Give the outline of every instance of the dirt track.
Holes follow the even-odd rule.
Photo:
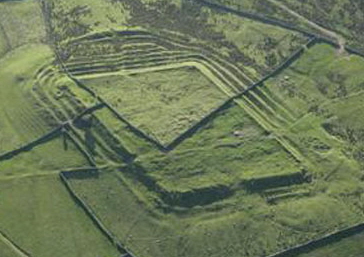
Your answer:
[[[305,23],[329,37],[335,39],[339,45],[340,46],[339,53],[344,53],[345,51],[345,46],[346,42],[345,38],[335,32],[334,32],[323,27],[315,23],[303,16],[289,8],[287,6],[280,2],[276,0],[269,0],[267,1],[275,5],[284,10],[290,14],[296,17],[300,20]]]

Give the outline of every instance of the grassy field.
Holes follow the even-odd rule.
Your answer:
[[[0,97],[0,126],[1,130],[0,139],[0,153],[12,150],[33,140],[41,136],[48,131],[55,125],[52,120],[48,118],[44,115],[43,110],[36,102],[32,96],[31,86],[33,77],[38,69],[42,66],[44,62],[52,58],[52,53],[47,45],[30,45],[28,46],[19,48],[9,54],[4,58],[0,60],[0,75],[1,79],[0,88],[1,92]]]
[[[363,90],[364,77],[360,71],[364,68],[364,60],[357,56],[338,56],[334,48],[324,44],[318,44],[306,52],[294,65],[275,77],[267,81],[266,86],[261,89],[278,102],[285,104],[295,116],[295,122],[291,123],[287,133],[291,133],[290,137],[295,140],[304,152],[316,152],[312,158],[325,158],[330,157],[333,161],[346,159],[349,166],[358,169],[353,162],[353,157],[361,163],[360,157],[361,127],[363,122],[359,114],[362,107],[361,97]],[[349,159],[339,153],[345,153]],[[340,139],[345,139],[341,143]],[[357,143],[355,147],[350,147]],[[349,153],[351,148],[353,152]]]
[[[0,230],[7,235],[23,249],[28,252],[33,256],[45,257],[52,256],[68,256],[72,257],[81,256],[89,257],[100,256],[119,256],[114,248],[94,225],[80,208],[73,202],[65,188],[61,183],[57,175],[48,175],[50,176],[17,179],[2,181],[0,182],[1,190]]]
[[[323,247],[313,250],[308,253],[302,254],[297,257],[340,257],[344,256],[351,257],[358,257],[362,255],[364,251],[363,241],[364,239],[364,234],[362,231],[361,233],[341,240],[337,242],[332,243]]]
[[[5,32],[2,26],[0,26],[0,58],[7,53],[10,47],[9,46],[8,40],[7,40]]]
[[[156,150],[155,146],[137,135],[133,132],[127,124],[119,119],[107,108],[104,108],[95,112],[94,113],[95,117],[104,123],[106,127],[108,127],[113,136],[114,136],[119,140],[121,145],[122,145],[131,153],[138,155],[146,154],[150,152],[155,152]]]
[[[242,1],[238,0],[209,0],[211,2],[226,6],[236,10],[246,11],[273,19],[274,20],[282,21],[289,25],[298,27],[307,31],[322,35],[325,35],[325,33],[294,15],[278,5],[275,2],[281,3],[306,19],[316,24],[337,34],[345,39],[346,44],[362,51],[364,49],[361,43],[363,39],[361,31],[364,17],[363,6],[361,2],[350,0],[338,0],[330,1],[326,0],[318,2],[314,0],[302,1],[286,0],[280,1],[272,0],[268,1],[258,0],[246,0]]]
[[[231,57],[235,56],[234,62],[240,66],[250,71],[256,70],[252,75],[255,77],[269,73],[273,68],[283,61],[307,41],[307,38],[298,33],[288,31],[279,27],[261,23],[231,14],[217,12],[212,9],[205,7],[202,10],[208,13],[208,24],[213,28],[216,33],[221,33],[227,41],[233,46],[226,50]],[[235,55],[237,50],[241,53],[240,57]]]
[[[290,0],[284,0],[283,3],[288,7],[314,22],[325,27],[337,32],[342,35],[347,39],[349,45],[353,46],[362,50],[364,49],[362,45],[363,36],[361,32],[363,28],[364,14],[364,7],[363,3],[351,0],[337,1],[339,0],[331,1],[320,1],[320,3],[311,0],[303,3]]]
[[[71,186],[89,205],[102,220],[108,229],[120,239],[135,255],[148,257],[157,255],[180,256],[217,256],[222,252],[227,252],[231,256],[264,256],[293,245],[306,241],[330,231],[334,228],[341,228],[358,221],[363,217],[347,207],[345,203],[329,196],[321,195],[314,197],[297,199],[276,205],[269,205],[257,194],[237,193],[234,200],[227,200],[206,207],[198,206],[187,210],[173,211],[167,211],[154,206],[155,196],[149,191],[147,192],[143,185],[119,172],[102,171],[97,178],[70,179]]]
[[[48,171],[57,172],[62,169],[85,167],[89,166],[89,164],[72,142],[68,139],[64,140],[63,136],[58,136],[58,137],[37,146],[30,151],[21,153],[18,155],[8,160],[0,161],[0,177],[4,178],[8,177],[33,175],[42,174],[47,174]]]
[[[8,257],[20,257],[22,256],[18,254],[13,248],[3,241],[0,240],[0,252],[1,256]]]
[[[79,1],[71,0],[61,1],[63,2],[53,1],[43,1],[44,9],[46,13],[46,18],[48,25],[52,28],[51,32],[51,36],[59,43],[82,35],[91,32],[108,30],[117,27],[121,28],[126,27],[128,15],[129,17],[128,11],[123,8],[123,4],[115,1],[110,1],[94,0],[90,1],[86,0]]]
[[[46,38],[46,31],[40,6],[37,0],[28,0],[26,1],[6,1],[0,2],[0,40],[0,56],[1,58],[2,49],[9,51],[25,44],[35,44],[45,42]],[[2,45],[7,47],[6,49],[2,48]]]
[[[52,28],[53,37],[60,41],[68,42],[73,39],[99,31],[135,29],[143,29],[162,34],[167,33],[170,37],[198,45],[202,48],[200,53],[213,50],[243,70],[251,79],[256,80],[270,71],[308,40],[301,34],[241,17],[226,14],[210,8],[206,8],[193,1],[188,2],[177,0],[167,2],[138,0],[132,1],[115,1],[102,5],[98,1],[76,2],[70,0],[60,3],[56,2],[48,3],[51,14],[49,18]],[[62,45],[62,51],[66,57],[71,51],[66,45]],[[64,22],[63,19],[72,20],[72,22]],[[100,17],[105,17],[105,20],[100,20]],[[191,27],[196,28],[191,31]]]
[[[334,47],[321,41],[303,48],[310,39],[301,33],[242,15],[233,14],[197,1],[171,0],[91,0],[1,1],[0,6],[0,155],[23,146],[56,128],[62,128],[57,135],[21,152],[0,160],[0,255],[6,257],[24,257],[19,248],[33,257],[116,257],[120,254],[91,219],[93,214],[134,257],[215,257],[223,255],[231,257],[249,257],[266,256],[357,224],[364,221],[364,119],[361,114],[364,109],[364,58],[339,51]],[[280,2],[320,25],[325,25],[355,45],[362,36],[357,34],[362,28],[361,24],[352,24],[353,19],[362,20],[361,4],[349,0],[334,1],[332,10],[325,1],[319,3],[309,0],[301,3],[285,0]],[[317,33],[321,30],[276,4],[274,0],[210,0],[239,10],[265,15]],[[304,254],[298,257],[333,256],[361,256],[363,235],[358,234]],[[276,68],[300,48],[303,53],[259,85],[249,87]],[[71,194],[59,178],[60,171],[64,179],[69,182]],[[89,208],[87,214],[81,206],[84,202]],[[83,202],[74,199],[72,193],[78,195]],[[210,114],[224,103],[223,107]]]
[[[158,155],[152,154],[141,156],[138,160],[140,165],[168,191],[185,191],[217,185],[229,185],[238,184],[241,180],[257,177],[291,173],[295,172],[300,170],[299,164],[288,154],[284,150],[274,138],[269,135],[248,115],[237,105],[233,104],[204,126],[199,129],[197,133],[191,136],[183,142],[173,151],[169,155],[160,154]]]
[[[121,76],[102,77],[88,80],[84,80],[81,82],[101,96],[117,110],[123,116],[134,125],[156,139],[163,144],[166,145],[183,132],[225,101],[227,97],[217,86],[194,67],[187,67],[185,68]],[[203,98],[203,103],[199,100]]]

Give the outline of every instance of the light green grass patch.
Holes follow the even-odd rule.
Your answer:
[[[42,108],[38,106],[32,95],[32,79],[38,69],[53,56],[49,47],[45,45],[30,45],[16,49],[10,53],[4,58],[0,60],[0,75],[1,79],[0,86],[0,153],[12,150],[33,140],[41,136],[50,130],[49,120],[45,119],[42,114]]]
[[[145,154],[149,152],[153,152],[158,150],[153,145],[142,138],[138,136],[129,128],[127,124],[121,121],[107,108],[102,109],[97,111],[92,114],[98,119],[109,129],[113,136],[114,136],[120,141],[121,145],[125,147],[129,152],[137,155],[141,154]]]
[[[5,257],[23,257],[17,253],[14,249],[5,242],[0,239],[0,256]]]
[[[266,134],[262,128],[247,114],[238,105],[234,104],[222,112],[207,124],[200,129],[196,134],[192,135],[183,142],[173,151],[167,155],[162,154],[158,155],[146,155],[139,158],[140,164],[147,170],[148,174],[155,178],[161,185],[168,190],[175,191],[186,191],[216,185],[232,185],[245,179],[296,172],[300,170],[300,166],[279,144],[274,138]]]
[[[150,72],[125,76],[116,76],[84,80],[82,82],[101,96],[117,110],[122,115],[134,125],[165,145],[169,143],[179,135],[225,101],[228,97],[198,70],[193,67],[187,67],[183,68],[154,72]]]
[[[89,164],[84,157],[70,140],[62,137],[64,136],[59,136],[49,141],[37,146],[30,151],[21,153],[8,160],[0,161],[0,175],[1,177],[25,176],[39,174],[47,174],[47,172],[51,171],[55,173],[62,169],[85,167],[89,166]]]
[[[276,220],[280,224],[302,232],[315,234],[318,231],[329,232],[345,228],[356,224],[362,220],[362,215],[357,214],[346,205],[346,203],[331,197],[323,195],[319,195],[309,198],[305,198],[283,204],[275,208]]]
[[[3,30],[3,33],[6,33],[6,38],[8,41],[9,46],[13,49],[22,45],[33,43],[40,43],[45,41],[46,31],[40,4],[37,0],[28,0],[26,1],[8,1],[0,2],[0,26]],[[0,55],[1,53],[1,46],[0,48]],[[0,29],[0,36],[1,34],[1,28]],[[2,41],[0,40],[0,46]]]
[[[119,256],[114,246],[112,246],[80,208],[73,201],[56,174],[43,177],[15,179],[14,180],[0,181],[1,194],[0,215],[0,229],[21,247],[33,256],[44,257],[54,256],[55,257],[77,257],[81,256],[86,257],[93,257],[97,256],[114,257]]]

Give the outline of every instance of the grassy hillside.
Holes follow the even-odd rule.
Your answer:
[[[249,257],[266,256],[313,241],[324,243],[300,256],[360,256],[362,235],[345,237],[338,232],[364,221],[364,121],[362,117],[364,84],[364,58],[342,51],[346,44],[359,47],[362,15],[361,4],[348,0],[327,2],[279,0],[208,0],[225,6],[217,6],[201,0],[45,0],[0,1],[0,256],[37,257],[61,256],[74,257],[163,257],[212,257],[224,255],[231,257]],[[325,36],[341,44],[341,50],[324,40],[303,33],[300,29]],[[316,241],[332,233],[335,241]]]
[[[0,52],[0,58],[6,52],[8,52],[20,46],[27,44],[31,44],[42,43],[46,41],[46,30],[39,2],[34,0],[28,0],[26,1],[4,1],[0,2]]]
[[[51,119],[43,116],[42,109],[36,102],[32,96],[32,81],[36,72],[44,63],[52,57],[52,53],[48,46],[42,45],[29,45],[18,49],[10,53],[4,58],[0,60],[0,75],[1,79],[0,88],[1,92],[0,97],[0,125],[1,129],[0,142],[0,153],[12,150],[31,141],[36,139],[46,133],[55,125]]]

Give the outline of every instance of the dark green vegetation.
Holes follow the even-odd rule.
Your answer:
[[[312,257],[317,256],[362,256],[364,209],[364,119],[361,114],[364,110],[364,58],[345,47],[351,44],[359,50],[360,30],[360,10],[355,12],[342,1],[308,1],[210,0],[223,6],[200,0],[64,0],[34,1],[1,1],[0,11],[0,255],[5,257],[56,256],[144,257],[223,256],[233,257],[282,256]],[[336,5],[329,12],[329,2]]]

